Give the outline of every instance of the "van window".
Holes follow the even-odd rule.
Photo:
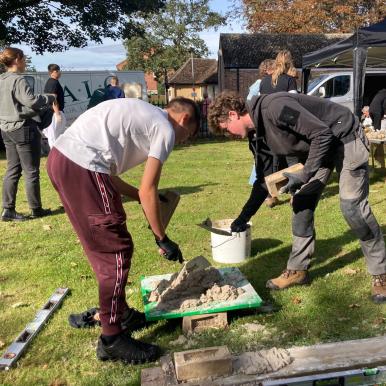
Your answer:
[[[315,78],[311,79],[310,80],[307,87],[307,92],[309,92],[311,91],[326,78],[329,76],[325,74],[322,74]]]
[[[350,88],[350,75],[341,75],[330,79],[325,83],[323,85],[325,88],[325,97],[328,98],[340,96],[347,94]]]

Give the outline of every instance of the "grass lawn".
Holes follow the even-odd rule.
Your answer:
[[[288,195],[282,198],[283,204],[271,209],[264,206],[252,219],[252,257],[239,267],[263,299],[278,306],[279,311],[274,313],[234,317],[228,330],[206,332],[195,337],[190,348],[195,348],[226,344],[233,352],[270,347],[286,347],[384,335],[386,328],[386,305],[375,305],[369,300],[370,280],[358,242],[350,232],[339,210],[336,175],[324,192],[316,214],[317,245],[310,273],[313,282],[310,286],[293,288],[283,292],[270,292],[265,289],[265,282],[280,273],[285,266],[291,246],[291,212]],[[60,202],[48,179],[45,169],[46,159],[42,159],[42,174],[41,181],[43,204],[55,210],[55,215],[18,224],[0,222],[0,351],[4,350],[31,320],[57,287],[70,287],[71,294],[34,341],[21,359],[17,368],[0,374],[0,385],[139,385],[141,366],[125,366],[118,363],[103,363],[96,360],[95,350],[99,329],[78,330],[68,327],[67,314],[80,311],[97,304],[97,291],[94,276],[66,216],[60,208]],[[232,218],[238,214],[250,191],[248,181],[253,159],[244,141],[199,143],[177,148],[164,166],[160,189],[176,189],[181,195],[180,204],[168,228],[169,237],[179,243],[186,259],[201,255],[211,258],[210,233],[194,225],[209,217],[215,219]],[[139,287],[140,276],[173,272],[179,269],[179,263],[171,263],[160,257],[152,235],[139,205],[133,202],[125,202],[129,228],[134,240],[135,248],[127,291],[130,303],[137,308],[142,309]],[[135,334],[136,338],[159,344],[166,352],[181,351],[183,347],[169,344],[181,334],[181,326],[179,321],[157,323]],[[386,190],[385,177],[377,172],[371,178],[370,201],[374,212],[386,234]],[[265,331],[247,334],[241,325],[255,321],[265,326]],[[142,172],[141,166],[122,176],[131,183],[137,186]],[[26,213],[28,208],[22,182],[17,203],[18,211]],[[4,175],[6,165],[5,156],[0,154],[0,178]],[[12,305],[19,302],[25,303],[24,307],[13,309]]]

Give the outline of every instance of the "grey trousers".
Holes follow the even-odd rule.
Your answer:
[[[25,179],[25,183],[28,202],[31,209],[36,209],[41,207],[40,183],[40,169],[41,136],[38,130],[37,125],[34,121],[29,121],[21,128],[11,132],[1,132],[6,150],[7,168],[3,181],[2,198],[2,204],[3,208],[14,209],[16,204],[16,198],[19,181],[23,172]]]
[[[287,266],[288,270],[308,270],[315,245],[314,213],[322,192],[330,178],[334,165],[339,175],[339,189],[340,205],[343,216],[353,232],[359,239],[362,251],[365,257],[369,273],[375,275],[386,273],[386,256],[384,239],[379,225],[371,210],[368,201],[369,185],[368,162],[369,150],[368,141],[360,129],[356,134],[354,139],[339,146],[334,153],[333,166],[319,169],[312,179],[293,196],[293,214],[292,221],[293,243]]]

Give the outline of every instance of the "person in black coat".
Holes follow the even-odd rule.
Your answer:
[[[250,219],[258,210],[268,193],[264,180],[265,170],[271,161],[273,155],[306,157],[304,168],[298,173],[284,173],[289,182],[281,191],[292,193],[292,223],[293,243],[286,269],[279,277],[268,280],[267,287],[271,289],[282,289],[295,285],[301,285],[309,282],[308,271],[315,245],[314,212],[324,189],[335,167],[339,175],[339,191],[341,210],[346,221],[359,240],[369,271],[372,276],[372,298],[374,302],[386,302],[386,252],[382,231],[368,204],[369,181],[368,170],[369,143],[357,119],[348,108],[324,99],[306,95],[283,92],[254,97],[248,105],[244,99],[235,93],[227,91],[219,94],[210,107],[209,116],[209,124],[212,131],[222,133],[226,131],[243,138],[253,135],[255,140],[256,173],[257,177],[249,199],[239,215],[231,225],[232,232],[240,232],[245,230]]]
[[[369,109],[370,117],[372,118],[373,124],[375,130],[380,130],[381,128],[381,121],[383,118],[386,112],[386,89],[381,89],[381,90],[377,92],[372,101],[370,104]]]

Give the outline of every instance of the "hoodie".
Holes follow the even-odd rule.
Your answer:
[[[31,119],[37,122],[40,122],[39,110],[51,104],[55,99],[55,95],[34,95],[32,90],[23,76],[19,74],[11,72],[7,72],[0,75],[0,128],[2,131],[9,132],[16,130],[22,127],[27,119]]]
[[[354,140],[354,134],[360,123],[348,108],[326,100],[308,95],[281,92],[276,94],[264,95],[253,99],[249,105],[249,110],[257,131],[257,136],[262,137],[270,150],[276,155],[293,156],[308,156],[302,171],[305,184],[323,164],[330,161],[330,156],[336,146],[342,143]]]

